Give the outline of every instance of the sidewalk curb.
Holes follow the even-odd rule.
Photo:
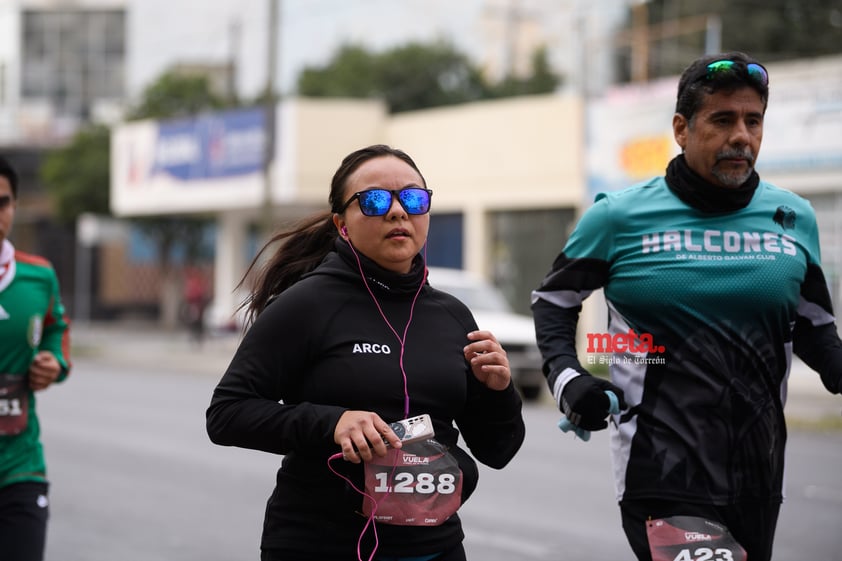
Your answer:
[[[177,371],[221,377],[234,354],[241,338],[241,333],[210,333],[200,342],[193,341],[187,330],[167,329],[145,324],[119,324],[92,324],[81,326],[71,325],[71,360],[78,358],[142,367],[158,368],[163,363]]]

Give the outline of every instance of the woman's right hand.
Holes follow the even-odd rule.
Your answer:
[[[334,440],[342,449],[343,458],[353,463],[359,463],[363,461],[371,461],[375,455],[382,457],[387,454],[387,446],[384,439],[394,448],[401,448],[401,442],[389,425],[376,413],[367,411],[349,410],[341,415],[334,431]]]

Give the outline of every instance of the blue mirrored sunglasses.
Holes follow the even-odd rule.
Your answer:
[[[758,84],[764,87],[768,86],[768,72],[763,66],[757,63],[751,63],[744,65],[740,65],[736,62],[731,60],[718,60],[707,65],[707,70],[706,79],[713,79],[720,75],[730,72],[736,71],[738,67],[744,67],[749,77]]]
[[[432,190],[415,186],[395,190],[391,190],[375,188],[355,193],[336,213],[343,214],[354,200],[358,200],[362,215],[373,217],[386,215],[391,207],[395,196],[403,209],[410,215],[421,215],[429,213]]]

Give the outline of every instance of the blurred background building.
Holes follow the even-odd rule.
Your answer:
[[[179,280],[187,268],[203,271],[215,295],[214,320],[223,324],[239,301],[234,288],[264,237],[267,215],[276,226],[325,207],[329,178],[342,155],[364,144],[383,141],[405,149],[416,158],[435,192],[429,255],[431,264],[470,269],[496,282],[519,311],[528,311],[528,295],[561,247],[576,216],[600,190],[617,189],[660,173],[676,151],[670,127],[678,72],[701,53],[740,48],[769,63],[772,93],[759,169],[762,178],[797,191],[814,202],[820,222],[824,264],[836,302],[842,302],[842,33],[842,9],[831,0],[816,0],[807,11],[797,0],[776,0],[763,6],[748,1],[582,0],[408,0],[399,4],[382,0],[181,0],[3,0],[0,4],[0,149],[21,168],[24,183],[13,240],[23,249],[46,255],[56,264],[69,309],[78,320],[144,316],[176,323]],[[346,46],[358,46],[357,54],[380,53],[403,43],[430,44],[442,41],[465,55],[481,74],[485,95],[459,102],[395,112],[391,99],[369,92],[335,96],[302,78],[325,80]],[[54,196],[64,185],[48,184],[47,162],[95,125],[107,127],[110,144],[103,145],[108,177],[98,193],[111,199],[104,212],[94,200],[68,215],[69,199]],[[206,79],[208,102],[197,109],[166,107],[167,76]],[[149,233],[166,221],[199,225],[191,234],[164,246]],[[241,165],[197,174],[185,171],[191,164],[219,164],[236,152]],[[439,85],[460,85],[474,66],[460,66],[458,72],[438,76]],[[82,178],[93,163],[71,155]]]
[[[0,140],[3,144],[18,143],[49,145],[59,142],[73,134],[79,126],[93,120],[114,122],[121,117],[123,104],[126,97],[127,9],[125,3],[112,1],[60,2],[41,0],[16,1],[6,0],[0,6],[0,22],[3,32],[0,36]]]

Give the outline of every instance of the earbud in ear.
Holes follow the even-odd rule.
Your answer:
[[[340,231],[343,236],[347,236],[348,234],[347,228],[343,226]]]

